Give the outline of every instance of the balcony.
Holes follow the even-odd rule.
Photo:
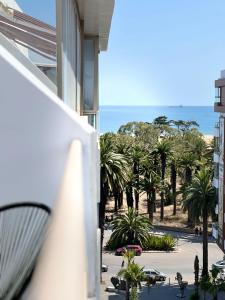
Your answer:
[[[220,79],[215,81],[216,90],[214,106],[214,111],[217,112],[221,112],[221,113],[225,112],[225,106],[224,91],[223,90],[225,86],[225,79]]]
[[[214,112],[225,112],[225,107],[222,102],[221,99],[222,98],[217,96],[215,97],[214,106]]]
[[[0,169],[1,186],[0,193],[0,207],[21,207],[22,202],[26,201],[27,206],[38,205],[54,212],[50,218],[53,229],[49,231],[40,264],[36,262],[38,251],[36,240],[32,238],[37,236],[38,227],[33,224],[29,227],[28,237],[23,244],[22,235],[9,234],[8,227],[13,233],[23,227],[22,219],[16,212],[7,216],[7,224],[0,214],[1,250],[1,256],[10,248],[16,252],[14,257],[20,258],[23,251],[25,259],[22,264],[14,259],[7,261],[7,268],[0,268],[0,299],[11,299],[22,290],[26,280],[36,264],[37,266],[33,279],[39,282],[36,287],[45,294],[38,299],[79,299],[98,298],[99,278],[100,271],[97,221],[98,177],[98,154],[96,133],[93,128],[81,120],[79,116],[65,105],[55,94],[50,81],[39,70],[35,68],[28,59],[22,57],[16,48],[11,51],[12,44],[0,35],[0,68],[3,75],[0,81],[1,99],[0,121],[0,138],[1,142]],[[17,240],[22,240],[18,247],[13,246]],[[32,257],[28,260],[26,253],[32,253]],[[25,224],[31,224],[28,217]],[[37,223],[41,222],[37,214]],[[25,217],[26,211],[20,213]],[[59,241],[53,245],[52,240]],[[28,295],[27,299],[35,299]],[[21,274],[15,278],[14,274]],[[34,252],[30,245],[35,247]]]

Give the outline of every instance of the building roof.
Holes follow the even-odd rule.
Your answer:
[[[112,17],[114,8],[115,0],[77,0],[80,16],[84,23],[84,34],[94,36],[99,36],[99,50],[102,51],[107,50],[107,47]]]

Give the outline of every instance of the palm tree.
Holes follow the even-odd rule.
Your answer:
[[[186,189],[184,194],[184,198],[183,205],[185,209],[189,208],[191,215],[194,220],[198,219],[201,217],[203,221],[203,265],[202,276],[208,276],[208,217],[211,212],[215,209],[215,189],[212,185],[212,171],[206,168],[202,168],[195,176],[192,182]]]
[[[129,154],[129,158],[132,160],[133,164],[133,175],[134,183],[133,181],[134,188],[135,206],[135,207],[138,212],[139,208],[139,199],[140,189],[139,185],[140,175],[140,165],[144,155],[143,149],[139,146],[135,144],[135,145],[132,146]]]
[[[196,166],[197,162],[196,154],[190,151],[186,151],[182,153],[179,160],[180,166],[184,168],[184,185],[186,185],[186,186],[191,183],[192,179],[193,168]]]
[[[173,201],[173,215],[176,215],[176,207],[177,203],[176,199],[177,195],[177,166],[176,159],[173,158],[171,161],[170,166],[171,172],[170,177],[171,175],[171,185]]]
[[[221,291],[225,292],[225,283],[222,281],[218,280],[218,276],[220,272],[221,271],[217,268],[215,268],[210,271],[210,275],[208,276],[203,277],[200,283],[200,286],[204,293],[207,292],[212,295],[213,299],[213,300],[217,300],[218,298],[218,292]]]
[[[158,188],[160,183],[160,179],[159,177],[153,170],[150,166],[143,171],[143,176],[141,180],[140,181],[140,189],[147,194],[147,205],[148,209],[149,219],[152,224],[153,220],[153,216],[155,204],[156,196],[156,191]]]
[[[145,280],[146,279],[146,275],[143,271],[143,267],[141,267],[137,264],[134,261],[134,253],[131,251],[126,252],[123,258],[127,260],[127,264],[126,268],[122,268],[118,273],[118,276],[123,278],[126,282],[126,300],[130,300],[130,287],[131,289],[131,294],[133,295],[134,299],[138,299],[137,292],[137,286],[141,287],[141,282]]]
[[[168,140],[162,140],[157,144],[156,148],[156,152],[160,155],[161,165],[161,175],[162,185],[164,185],[165,181],[165,175],[167,163],[167,159],[171,152],[171,145]],[[161,191],[161,210],[160,219],[163,220],[164,218],[164,193],[165,192]]]
[[[123,246],[129,244],[138,244],[142,246],[143,246],[143,244],[147,239],[149,235],[149,232],[151,228],[151,225],[148,218],[144,217],[145,216],[138,215],[137,211],[131,208],[129,208],[127,213],[123,215],[117,216],[112,222],[112,233],[110,239],[110,243],[112,243],[116,246]]]
[[[101,230],[101,244],[102,246],[104,235],[104,231],[105,209],[109,193],[114,191],[116,185],[122,189],[127,179],[127,175],[128,171],[127,166],[127,162],[124,156],[120,154],[114,152],[113,145],[110,139],[107,138],[107,136],[102,136],[100,139],[100,169],[101,174],[100,183],[100,193],[99,216],[99,226]]]

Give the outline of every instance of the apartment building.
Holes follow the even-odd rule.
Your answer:
[[[99,152],[96,133],[98,108],[98,61],[99,53],[107,49],[110,28],[114,5],[114,0],[56,0],[56,30],[50,26],[23,13],[13,0],[1,0],[0,5],[0,16],[0,68],[1,75],[0,85],[1,95],[0,128],[1,151],[0,160],[0,244],[1,261],[0,276],[0,299],[12,299],[16,296],[25,299],[99,299],[100,275],[100,252],[99,248],[100,238],[98,227],[99,177]],[[30,59],[29,51],[52,62],[57,66],[56,86],[47,76],[47,65]]]
[[[225,120],[224,122],[225,114],[225,71],[221,71],[221,75],[219,79],[215,81],[216,94],[216,98],[214,106],[214,111],[219,113],[218,122],[215,126],[215,131],[214,135],[215,139],[214,165],[215,166],[214,171],[214,185],[217,190],[218,203],[216,207],[216,213],[218,216],[218,223],[213,225],[213,235],[217,240],[219,246],[225,253],[225,195],[224,184],[225,184],[224,180],[225,176],[224,171],[224,136]]]

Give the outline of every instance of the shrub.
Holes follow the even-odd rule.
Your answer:
[[[169,235],[161,236],[157,236],[149,235],[148,239],[145,242],[142,249],[147,250],[171,251],[174,250],[176,243],[175,239],[171,236]]]
[[[174,250],[176,243],[175,239],[172,236],[168,235],[162,236],[158,236],[150,235],[150,233],[145,241],[144,241],[142,246],[143,250],[151,250],[166,251],[170,251]],[[110,238],[110,239],[107,244],[106,247],[107,250],[115,250],[120,247],[125,246],[130,243],[128,242],[122,243],[117,240],[113,239]]]

